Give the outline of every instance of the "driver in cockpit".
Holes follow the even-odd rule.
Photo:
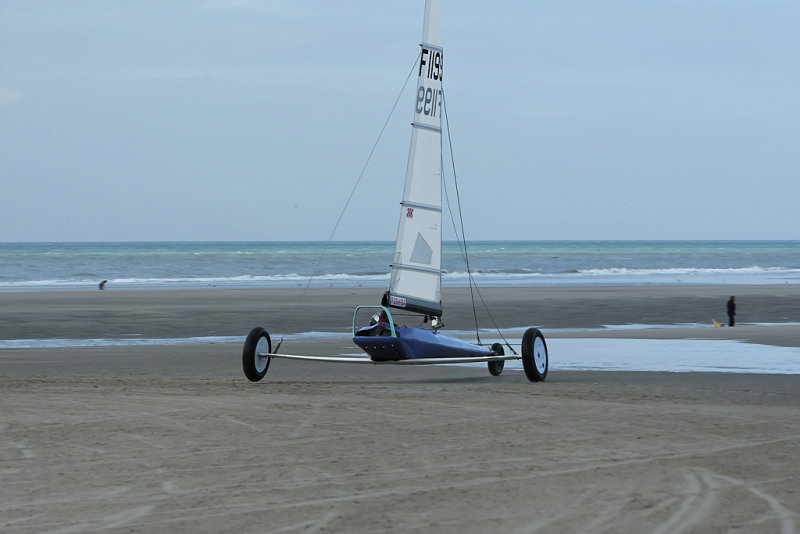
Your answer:
[[[364,327],[358,330],[357,335],[362,336],[391,336],[391,326],[385,311],[381,311],[380,313],[376,313],[371,317],[369,326]]]

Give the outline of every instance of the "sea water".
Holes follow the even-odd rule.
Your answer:
[[[94,288],[105,279],[107,289],[207,288],[336,287],[383,287],[387,285],[395,244],[387,242],[174,242],[170,243],[0,243],[0,291],[68,290]],[[480,241],[467,243],[466,252],[473,278],[479,286],[550,286],[720,284],[732,285],[800,283],[800,241]],[[464,259],[465,246],[446,241],[443,246],[443,285],[448,286],[466,286],[470,280]]]

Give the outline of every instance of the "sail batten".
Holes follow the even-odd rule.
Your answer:
[[[412,124],[413,127],[425,129],[430,130],[441,133],[441,127],[438,127],[426,124],[420,123],[415,123],[417,122],[413,123]]]
[[[413,202],[407,202],[405,201],[400,204],[405,207],[419,208],[420,209],[433,211],[440,212],[442,211],[442,207]]]
[[[407,270],[428,273],[434,274],[435,273],[440,273],[440,271],[436,269],[419,266],[415,265],[407,264],[392,264],[392,268],[403,270]]]
[[[442,93],[443,53],[441,31],[441,0],[426,0],[423,30],[414,113],[403,197],[401,204],[396,245],[387,301],[388,305],[436,316],[441,316],[441,292],[442,162]]]

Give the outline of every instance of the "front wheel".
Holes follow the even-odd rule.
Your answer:
[[[498,376],[503,372],[505,360],[495,360],[487,362],[489,371],[492,376]],[[491,347],[492,352],[496,355],[504,355],[504,349],[500,343],[494,343]]]
[[[256,382],[261,380],[265,375],[268,369],[270,363],[271,341],[269,334],[263,327],[256,327],[251,330],[244,343],[242,359],[243,368],[245,376],[251,381]]]
[[[534,328],[528,328],[523,336],[522,343],[522,360],[525,373],[528,379],[533,382],[544,381],[548,371],[548,352],[544,337],[538,329]]]

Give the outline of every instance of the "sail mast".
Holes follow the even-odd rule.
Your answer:
[[[383,302],[387,305],[439,317],[442,312],[441,302],[442,176],[441,120],[443,108],[442,85],[443,62],[441,0],[426,0],[412,133],[394,257],[389,289]]]

